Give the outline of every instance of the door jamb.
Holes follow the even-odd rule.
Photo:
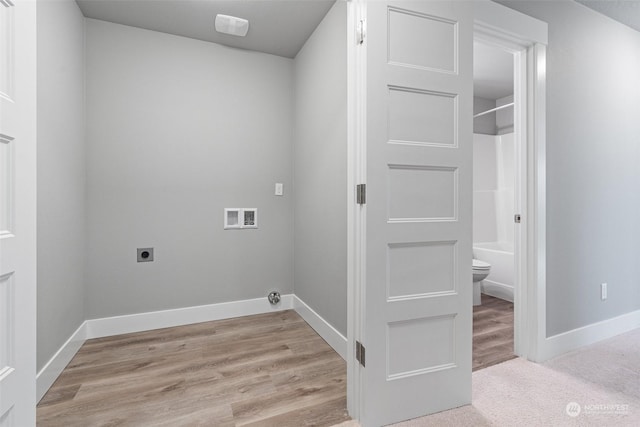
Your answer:
[[[366,91],[366,50],[358,38],[358,27],[366,15],[366,2],[362,0],[347,0],[347,102],[348,123],[347,128],[348,137],[347,144],[347,234],[347,354],[347,409],[351,417],[356,420],[361,418],[362,405],[361,378],[361,367],[356,360],[355,347],[356,341],[362,341],[362,321],[364,314],[364,290],[365,258],[363,251],[366,246],[366,234],[362,231],[366,225],[365,206],[356,204],[356,185],[366,182],[366,123],[365,119]],[[365,28],[362,28],[364,38]]]
[[[546,338],[546,202],[546,165],[545,161],[546,105],[546,61],[547,25],[542,22],[500,5],[482,2],[476,5],[476,18],[474,26],[474,40],[495,46],[514,54],[514,122],[516,157],[520,172],[516,178],[515,202],[517,211],[522,214],[522,221],[514,234],[516,252],[515,269],[517,287],[515,285],[514,350],[515,354],[533,361],[540,361],[542,347]],[[524,30],[518,31],[513,29],[514,13],[520,21],[527,21],[531,25],[520,26]]]

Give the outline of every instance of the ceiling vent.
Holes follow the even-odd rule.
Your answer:
[[[216,31],[222,33],[237,36],[243,37],[247,34],[249,26],[249,22],[248,20],[232,16],[217,14],[215,20],[215,27]]]

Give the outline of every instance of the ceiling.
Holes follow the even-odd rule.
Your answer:
[[[227,1],[205,0],[76,0],[85,17],[217,43],[233,47],[263,52],[290,58],[295,56],[335,2],[335,0],[243,0]],[[216,14],[230,15],[250,20],[247,37],[239,37],[217,33],[213,27]]]
[[[622,23],[640,32],[640,0],[575,0],[578,2],[617,21]]]
[[[76,0],[85,17],[222,44],[233,47],[263,52],[290,58],[295,56],[336,0],[126,0]],[[510,54],[482,44],[474,43],[474,95],[489,99],[498,99],[513,93],[513,60]],[[588,7],[640,31],[640,0],[575,0]],[[217,13],[240,17],[250,21],[249,31],[246,37],[238,37],[217,33],[214,29],[214,20]]]
[[[513,59],[512,55],[497,48],[474,42],[474,96],[494,100],[513,94]],[[578,2],[634,29],[640,31],[640,0],[575,0]]]
[[[514,86],[513,55],[498,48],[486,45],[478,42],[474,42],[474,96],[494,100],[514,94]]]

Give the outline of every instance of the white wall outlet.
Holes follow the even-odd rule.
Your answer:
[[[601,300],[603,301],[607,299],[607,292],[608,284],[606,283],[602,283],[601,286]]]
[[[258,228],[257,217],[257,208],[224,208],[224,229],[237,229]]]
[[[275,186],[275,195],[278,196],[283,196],[283,183],[276,183]]]

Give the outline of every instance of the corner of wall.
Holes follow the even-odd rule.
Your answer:
[[[57,2],[45,2],[37,9],[38,27],[38,110],[47,114],[38,114],[38,272],[38,336],[37,341],[38,367],[42,366],[84,320],[86,314],[84,300],[85,286],[84,265],[86,221],[85,123],[84,78],[86,74],[84,60],[84,18],[76,2],[72,0]],[[61,193],[55,192],[61,188],[66,190]]]
[[[347,354],[347,338],[308,305],[301,299],[295,295],[293,297],[293,309],[326,341],[342,358],[346,360]]]
[[[88,191],[87,178],[88,180],[87,167],[88,160],[87,157],[87,141],[88,137],[87,126],[87,41],[87,26],[88,22],[86,17],[82,16],[83,36],[82,62],[83,64],[83,90],[82,88],[83,96],[82,102],[83,104],[82,112],[83,110],[83,146],[84,150],[83,154],[84,174],[84,213],[84,222],[83,226],[84,242],[84,256],[82,264],[82,274],[84,286],[83,287],[82,305],[83,317],[86,321],[88,317],[87,302],[87,289],[88,285],[87,276],[88,240],[88,208],[87,203]]]
[[[58,350],[44,366],[44,367],[37,372],[36,379],[36,401],[39,402],[44,396],[87,339],[87,323],[85,320],[78,328]]]
[[[294,59],[295,71],[295,101],[293,157],[294,184],[293,275],[294,293],[334,327],[346,331],[347,297],[346,239],[347,215],[346,199],[347,171],[347,61],[346,46],[347,8],[345,2],[336,2],[305,43]],[[342,105],[344,103],[344,117],[340,116]]]

